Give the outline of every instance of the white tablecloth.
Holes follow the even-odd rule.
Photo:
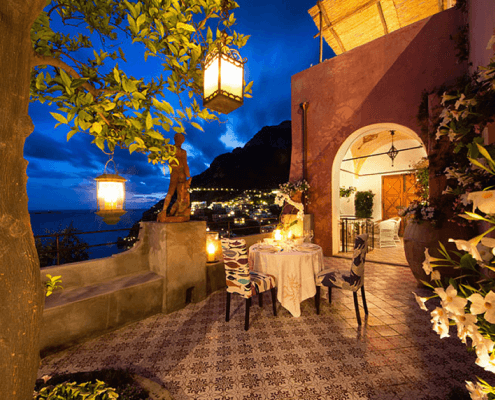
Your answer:
[[[276,252],[266,246],[252,245],[249,250],[249,260],[252,269],[275,276],[277,287],[277,300],[295,317],[301,316],[300,303],[316,294],[315,275],[323,269],[323,255],[321,247],[313,244],[305,244],[304,251],[292,250],[287,250]]]

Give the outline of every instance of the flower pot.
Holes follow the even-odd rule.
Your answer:
[[[469,240],[476,235],[471,228],[463,227],[451,222],[444,222],[440,228],[434,227],[431,222],[423,221],[419,223],[415,221],[410,221],[405,228],[404,237],[404,248],[406,259],[413,274],[418,282],[418,286],[423,286],[421,279],[430,283],[430,276],[425,273],[422,266],[425,259],[425,249],[428,248],[431,257],[444,258],[438,251],[439,245],[439,241],[444,245],[448,252],[457,251],[455,243],[449,242],[449,238]],[[456,277],[462,274],[461,270],[448,267],[442,267],[438,269],[442,277]]]
[[[294,191],[290,196],[291,200],[295,202],[302,203],[302,198],[303,192],[301,191]]]

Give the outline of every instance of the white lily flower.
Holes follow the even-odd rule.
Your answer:
[[[441,275],[439,271],[438,270],[434,270],[431,274],[431,278],[429,279],[434,280],[439,280],[441,279]]]
[[[482,261],[482,259],[477,248],[480,238],[476,237],[469,240],[469,241],[458,239],[449,239],[449,242],[453,242],[455,243],[458,250],[460,250],[468,252],[474,259],[478,261]]]
[[[495,214],[495,190],[491,190],[487,191],[479,191],[468,193],[468,200],[473,202],[473,213],[477,207],[481,211],[487,214]]]
[[[449,285],[446,291],[442,288],[435,288],[434,290],[439,296],[442,300],[441,304],[444,309],[456,315],[461,315],[465,314],[464,309],[467,303],[467,299],[457,296],[457,290],[451,285]]]
[[[471,399],[474,400],[488,400],[488,398],[487,394],[483,391],[483,387],[478,383],[474,384],[470,381],[466,381],[466,387],[470,393]]]
[[[462,315],[455,315],[451,318],[455,321],[457,327],[457,331],[458,337],[462,342],[462,343],[466,344],[466,338],[471,335],[472,332],[477,331],[477,325],[476,327],[477,318],[475,315],[469,314],[464,314]]]
[[[486,265],[490,263],[490,262],[493,258],[493,256],[492,251],[495,249],[485,246],[482,242],[477,245],[477,247],[478,251],[482,260],[482,264]]]
[[[465,100],[465,94],[463,93],[462,92],[461,96],[456,102],[454,106],[454,107],[456,110],[459,109],[460,104],[461,105],[465,105],[464,98]]]
[[[482,294],[476,293],[472,295],[467,299],[471,302],[470,310],[471,314],[476,315],[483,314],[486,321],[490,323],[495,323],[495,292],[491,291],[483,298]]]
[[[414,295],[418,304],[422,310],[427,311],[429,310],[426,307],[425,303],[428,299],[427,298],[418,296],[417,294],[413,292]]]
[[[432,317],[431,321],[433,325],[433,330],[439,334],[440,338],[449,337],[449,320],[447,314],[443,308],[438,307],[433,311],[431,313]]]
[[[477,359],[475,363],[480,366],[486,370],[491,372],[495,372],[495,354],[493,354],[485,347],[477,347],[476,349]]]
[[[425,259],[422,265],[422,267],[426,274],[429,275],[432,273],[433,269],[432,270],[431,264],[432,262],[439,261],[439,259],[430,256],[428,250],[430,249],[426,248],[424,253],[425,255]]]

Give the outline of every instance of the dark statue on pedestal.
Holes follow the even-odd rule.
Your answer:
[[[170,162],[171,170],[170,182],[167,195],[164,200],[163,209],[158,215],[157,222],[184,222],[190,220],[191,207],[190,206],[190,195],[189,190],[191,183],[189,168],[187,162],[187,151],[181,148],[181,146],[184,142],[185,138],[181,133],[177,133],[174,137],[176,152],[175,156],[178,162]],[[177,190],[177,199],[170,211],[170,215],[167,217],[167,209],[173,196]]]

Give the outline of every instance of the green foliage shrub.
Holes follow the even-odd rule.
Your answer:
[[[89,244],[79,239],[80,238],[76,235],[82,231],[74,228],[72,220],[71,223],[63,229],[59,228],[59,231],[52,231],[46,230],[45,235],[56,234],[60,234],[58,247],[59,251],[60,264],[69,263],[80,261],[89,260],[88,250]],[[39,258],[41,268],[48,266],[57,265],[57,241],[56,237],[51,237],[49,238],[35,238],[35,243]]]
[[[56,375],[46,380],[46,382],[42,379],[37,380],[33,400],[50,400],[54,399],[75,400],[83,399],[104,400],[110,399],[129,400],[150,400],[148,392],[135,382],[132,375],[128,370],[112,369],[105,369],[95,371]],[[78,398],[73,396],[77,393]]]
[[[355,207],[355,211],[356,217],[361,218],[371,218],[373,211],[373,197],[376,195],[370,191],[358,191],[355,195],[355,201],[354,199]]]

